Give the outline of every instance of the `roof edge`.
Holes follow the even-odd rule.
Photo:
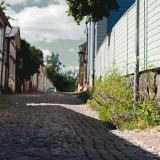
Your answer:
[[[2,10],[0,6],[0,16],[1,14],[3,21],[4,19],[5,25],[6,23],[8,27],[9,26],[11,29],[12,27],[10,23],[9,23],[8,19],[5,14]]]

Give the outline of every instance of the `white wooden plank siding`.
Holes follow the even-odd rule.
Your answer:
[[[126,62],[127,58],[126,60],[127,56],[126,57],[127,49],[127,32],[124,32],[124,30],[127,30],[126,15],[125,18],[122,18],[121,21],[120,20],[117,24],[117,28],[115,25],[115,33],[118,33],[116,34],[115,35],[115,51],[116,55],[115,57],[116,67],[121,68],[121,71],[123,71],[125,66],[126,66]]]
[[[135,58],[135,35],[136,11],[136,7],[134,3],[129,9],[121,18],[112,29],[112,31],[106,37],[96,54],[95,60],[96,66],[95,68],[96,72],[96,77],[97,79],[101,76],[105,75],[106,72],[112,68],[114,60],[116,66],[125,74],[134,74]],[[140,0],[140,6],[139,39],[139,55],[140,67],[140,71],[146,70],[152,68],[160,67],[160,0]]]
[[[139,19],[140,19],[139,26],[139,32],[140,30],[139,35],[139,70],[141,71],[145,69],[145,61],[146,57],[145,59],[146,55],[145,57],[146,54],[145,49],[146,51],[145,45],[146,47],[146,36],[145,38],[146,34],[145,33],[147,30],[146,21],[147,23],[147,16],[144,15],[146,15],[146,11],[145,4],[144,6],[145,1],[140,1],[140,12]],[[146,20],[145,18],[146,16]]]
[[[160,65],[159,61],[160,63],[160,1],[156,0],[151,2],[151,0],[148,0],[148,32],[148,40],[147,47],[148,45],[147,60],[147,69],[152,68],[159,67]]]

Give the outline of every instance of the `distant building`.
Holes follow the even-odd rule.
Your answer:
[[[44,91],[47,91],[48,88],[55,85],[54,84],[54,83],[52,79],[50,79],[52,78],[47,75],[45,75],[44,84]]]
[[[7,66],[6,64],[6,70],[7,70],[9,71],[5,73],[7,78],[6,81],[7,85],[8,83],[8,87],[12,88],[12,91],[15,92],[16,88],[16,60],[17,50],[19,50],[21,46],[20,34],[20,30],[19,27],[14,27],[12,28],[6,27],[5,34],[5,42],[8,44],[6,50],[8,50],[8,51],[6,55],[6,60],[7,58],[6,62]]]

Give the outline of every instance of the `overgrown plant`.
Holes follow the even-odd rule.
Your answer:
[[[147,94],[145,94],[141,89],[140,92],[141,94],[139,95],[140,99],[145,99],[145,101],[139,101],[135,103],[133,99],[133,88],[129,89],[126,82],[126,77],[122,76],[118,70],[114,68],[112,71],[108,72],[106,76],[102,79],[97,80],[94,87],[91,91],[91,98],[87,103],[93,108],[98,110],[100,114],[99,115],[100,119],[104,121],[113,123],[117,128],[121,130],[126,129],[132,129],[136,128],[141,129],[145,129],[152,126],[159,125],[160,123],[160,109],[157,104],[155,99],[153,99],[147,98]],[[133,109],[136,104],[136,111]]]

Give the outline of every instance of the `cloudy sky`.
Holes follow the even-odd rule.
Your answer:
[[[7,16],[9,16],[15,20],[10,20],[11,26],[19,26],[20,28],[21,37],[25,39],[32,45],[34,45],[42,50],[44,54],[44,56],[48,55],[52,52],[56,53],[57,51],[60,55],[60,61],[67,67],[74,67],[78,66],[78,46],[86,41],[86,37],[84,33],[85,28],[85,24],[84,20],[79,26],[74,21],[72,17],[68,17],[66,13],[67,7],[65,0],[5,0],[5,3],[9,5],[8,10],[5,12]]]

